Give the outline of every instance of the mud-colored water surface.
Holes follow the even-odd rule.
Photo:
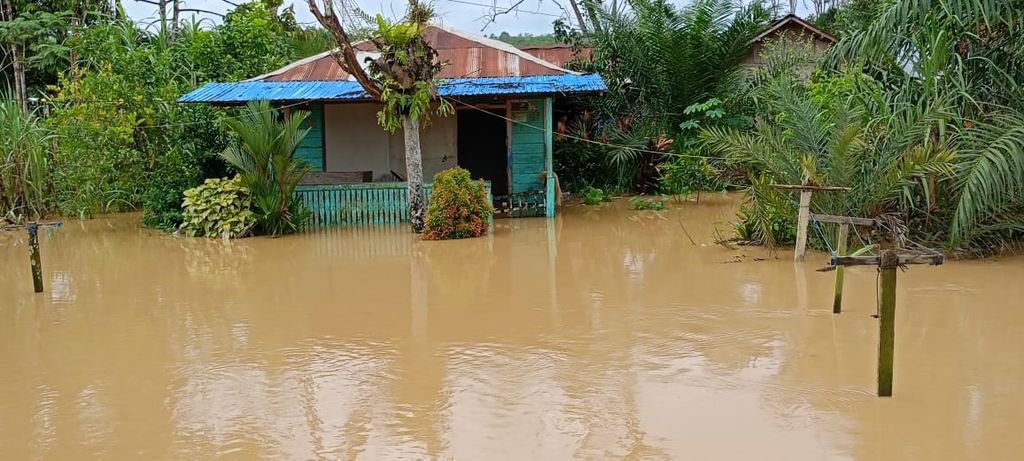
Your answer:
[[[1024,258],[952,263],[941,267],[915,266],[898,277],[895,397],[874,397],[877,329],[873,267],[848,271],[845,313],[831,315],[832,274],[813,271],[827,259],[819,254],[796,266],[786,251],[774,258],[758,248],[728,249],[712,244],[715,225],[731,217],[736,199],[716,196],[661,212],[633,212],[623,204],[566,208],[557,219],[497,220],[493,237],[453,242],[416,242],[404,227],[332,229],[276,239],[258,238],[229,242],[179,238],[137,228],[137,215],[73,222],[41,238],[46,292],[33,295],[23,235],[0,234],[0,459],[455,459],[459,460],[618,459],[779,460],[1019,460],[1024,446],[1018,430],[1024,423]]]

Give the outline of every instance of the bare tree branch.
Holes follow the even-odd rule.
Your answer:
[[[181,12],[193,12],[204,13],[214,15],[223,18],[225,17],[225,14],[209,10],[197,8],[180,8],[176,11]]]
[[[512,5],[504,9],[499,9],[496,0],[493,4],[489,13],[482,16],[488,20],[485,23],[481,28],[483,32],[490,24],[495,22],[498,17],[505,14],[509,14],[521,5],[526,0],[517,0]]]
[[[358,61],[356,51],[353,47],[350,38],[331,4],[332,0],[324,0],[326,13],[322,12],[317,4],[317,0],[307,0],[311,12],[319,23],[331,32],[339,46],[340,52],[331,52],[332,56],[342,69],[351,74],[374,99],[381,99],[382,89],[379,84],[368,75]]]

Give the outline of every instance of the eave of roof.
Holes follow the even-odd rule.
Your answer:
[[[194,103],[235,104],[253,100],[288,101],[349,101],[372,100],[358,82],[345,80],[325,81],[248,81],[221,83],[208,83],[180,97],[177,102]],[[593,93],[604,91],[608,88],[599,74],[564,74],[511,77],[489,77],[446,79],[439,84],[437,90],[438,96],[450,97],[505,95],[563,95]]]
[[[767,29],[752,40],[751,43],[755,43],[761,41],[774,32],[778,30],[790,22],[794,22],[815,35],[829,42],[836,43],[837,39],[833,36],[812,25],[794,14],[790,14],[778,20]]]

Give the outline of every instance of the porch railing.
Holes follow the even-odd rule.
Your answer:
[[[376,182],[327,185],[301,185],[296,188],[295,195],[307,205],[313,213],[309,225],[311,227],[359,224],[394,224],[408,221],[409,215],[407,193],[407,186],[405,182]],[[424,189],[428,200],[433,185],[426,183]],[[490,184],[488,181],[485,185],[490,200],[491,195]]]

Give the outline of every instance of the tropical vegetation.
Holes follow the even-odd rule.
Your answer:
[[[581,115],[567,121],[556,145],[556,170],[571,191],[591,191],[684,193],[740,187],[748,197],[735,226],[740,238],[769,245],[791,243],[795,235],[796,195],[773,188],[774,184],[812,183],[851,187],[850,193],[815,193],[811,209],[821,213],[879,218],[900,235],[952,250],[976,253],[998,252],[1024,235],[1024,1],[902,0],[833,2],[811,20],[840,39],[827,53],[816,53],[810,45],[770,43],[756,72],[740,68],[751,38],[780,13],[757,5],[739,6],[730,1],[696,0],[681,8],[658,0],[629,0],[596,8],[582,29],[559,26],[560,36],[578,45],[593,47],[593,57],[569,64],[579,70],[600,70],[610,88],[607,94],[579,101]]]
[[[28,194],[21,202],[0,202],[0,213],[15,219],[31,219],[46,213],[85,216],[100,212],[143,210],[142,220],[145,224],[173,231],[182,223],[182,193],[207,179],[229,175],[231,167],[218,156],[233,140],[225,121],[237,116],[235,111],[175,103],[176,98],[207,81],[247,79],[332,46],[324,30],[298,26],[290,10],[273,0],[257,0],[237,5],[218,25],[169,14],[154,23],[131,22],[119,8],[111,8],[109,3],[2,1],[10,7],[12,20],[0,22],[0,74],[10,87],[24,92],[3,96],[4,117],[14,117],[11,124],[4,122],[2,145],[21,145],[32,136],[32,150],[3,149],[3,157],[9,162],[16,154],[18,165],[26,165],[23,156],[41,160],[32,164],[46,166],[28,181],[6,175],[0,188],[6,192],[31,184],[43,193]],[[21,107],[22,115],[12,113],[7,101]],[[2,170],[13,176],[16,168],[7,166]],[[165,3],[178,9],[178,0]]]
[[[275,236],[300,231],[308,222],[311,212],[303,202],[295,199],[294,192],[299,183],[311,168],[305,161],[295,156],[295,152],[310,129],[302,126],[309,114],[305,111],[292,111],[287,118],[271,107],[267,100],[249,102],[237,118],[227,119],[227,123],[238,138],[237,142],[231,144],[219,155],[239,171],[240,183],[249,193],[259,232]]]
[[[179,231],[189,237],[239,238],[247,236],[256,225],[256,214],[252,212],[252,202],[249,189],[243,187],[240,175],[233,178],[208,178],[201,185],[185,190],[182,205],[184,218]]]

